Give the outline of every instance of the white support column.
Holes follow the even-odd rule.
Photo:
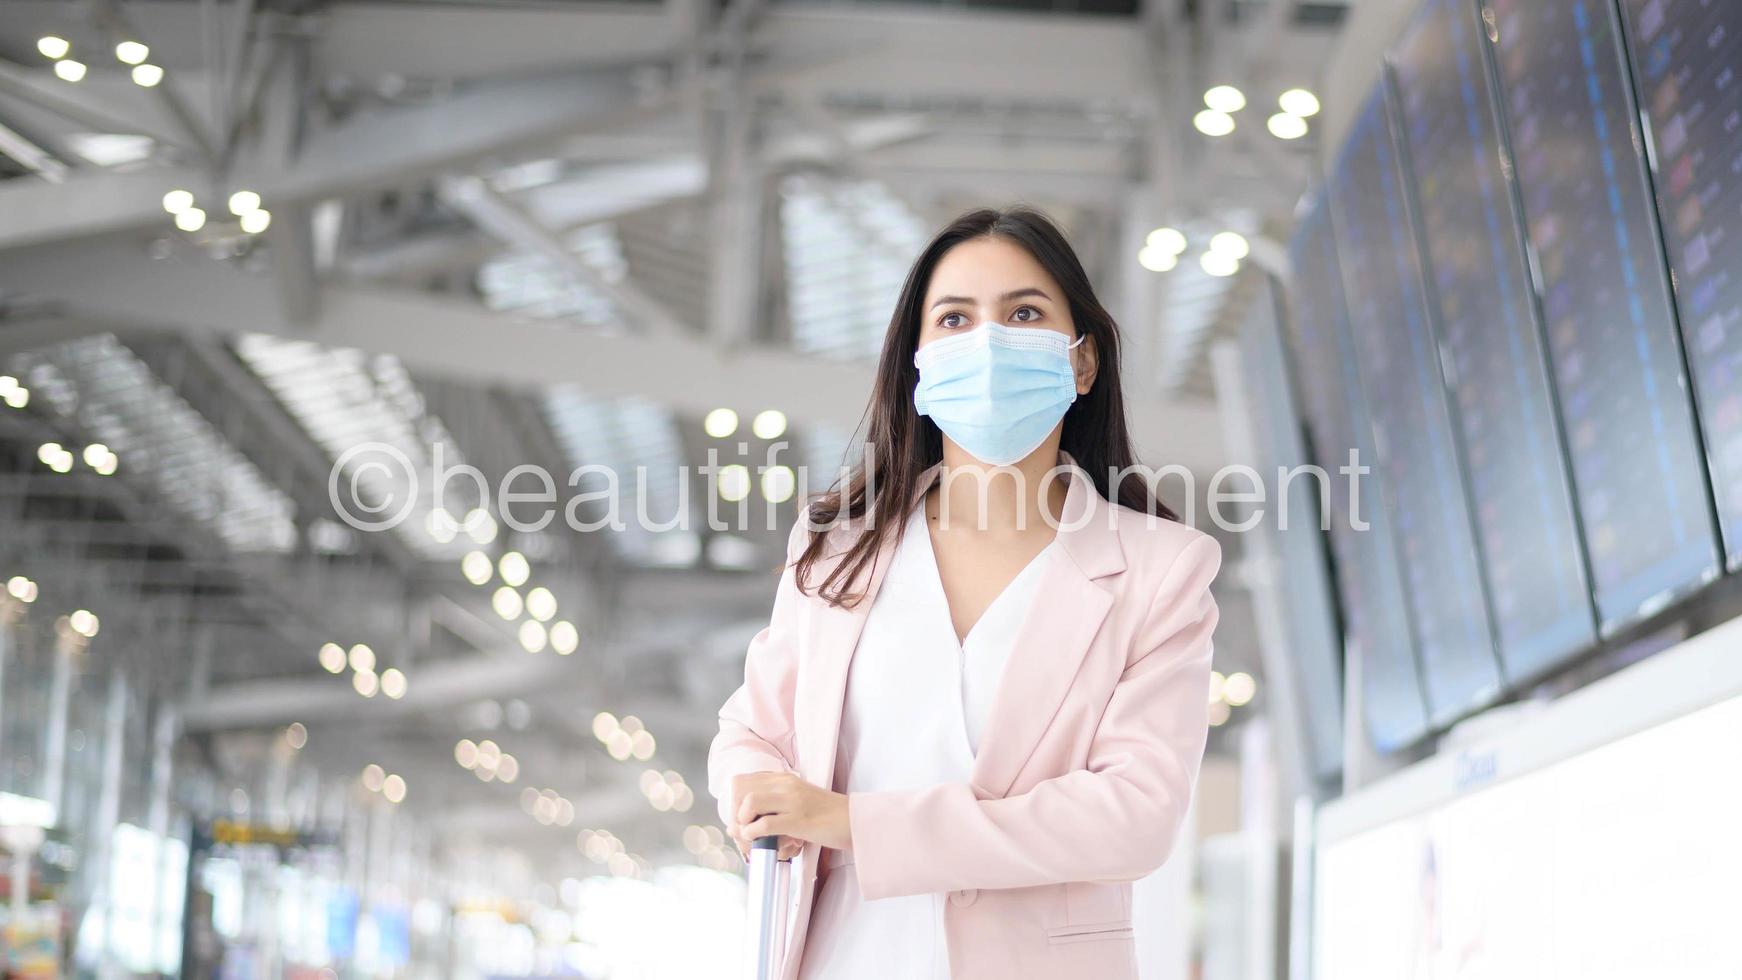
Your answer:
[[[1197,794],[1188,809],[1172,854],[1162,868],[1133,883],[1132,914],[1139,974],[1146,980],[1191,980],[1194,920],[1192,893],[1197,863]]]
[[[1279,855],[1278,792],[1279,775],[1273,752],[1273,731],[1268,719],[1261,715],[1245,721],[1239,731],[1241,831],[1245,844],[1247,881],[1242,895],[1247,908],[1242,920],[1245,927],[1245,950],[1242,960],[1246,980],[1278,980]]]
[[[69,630],[64,630],[55,642],[49,698],[48,718],[45,745],[42,795],[54,809],[58,821],[63,805],[62,796],[65,776],[67,732],[73,674],[74,658],[80,655],[80,646]]]

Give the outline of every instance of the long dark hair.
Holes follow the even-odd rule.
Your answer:
[[[981,237],[1004,238],[1027,249],[1063,289],[1076,330],[1091,337],[1098,359],[1097,377],[1089,392],[1075,400],[1065,414],[1060,446],[1086,473],[1102,497],[1139,511],[1178,521],[1177,515],[1154,495],[1149,484],[1135,471],[1120,380],[1118,326],[1095,295],[1078,257],[1050,218],[1032,207],[1016,206],[1003,209],[978,208],[960,215],[935,236],[916,259],[901,290],[881,352],[872,396],[860,425],[868,443],[867,454],[847,476],[845,484],[809,499],[811,536],[795,567],[800,591],[814,592],[833,605],[854,605],[863,595],[848,591],[901,523],[887,518],[904,514],[923,472],[942,457],[942,435],[933,421],[916,413],[911,397],[919,376],[912,359],[918,343],[924,298],[937,263],[957,244]],[[823,581],[812,588],[809,579],[822,553],[827,532],[813,529],[864,516],[869,510],[877,519],[864,527]],[[1121,474],[1118,487],[1108,487],[1114,473]]]

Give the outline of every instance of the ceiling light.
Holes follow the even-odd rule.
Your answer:
[[[462,560],[461,566],[464,577],[473,585],[483,585],[488,582],[494,570],[490,558],[482,551],[475,550],[466,554]]]
[[[770,409],[757,413],[752,422],[752,432],[758,439],[771,440],[780,437],[787,429],[787,419],[784,413],[777,410]]]
[[[613,758],[619,761],[626,761],[632,753],[633,743],[631,735],[620,729],[611,733],[606,742],[607,751]]]
[[[1250,247],[1246,239],[1238,233],[1229,231],[1216,234],[1211,240],[1210,247],[1213,252],[1224,254],[1237,260],[1246,258],[1250,252]]]
[[[644,729],[634,733],[630,740],[631,754],[638,760],[645,761],[652,758],[656,750],[656,743],[652,734]]]
[[[37,48],[42,55],[51,59],[59,59],[65,57],[70,50],[70,43],[65,39],[58,36],[49,35],[38,39]]]
[[[525,605],[528,612],[534,619],[542,623],[551,619],[555,614],[557,607],[557,602],[553,594],[547,588],[540,586],[531,590],[526,597]]]
[[[1208,724],[1214,728],[1227,722],[1232,714],[1228,705],[1222,702],[1218,702],[1209,706],[1208,713]]]
[[[386,774],[382,767],[374,763],[369,763],[362,771],[362,781],[365,787],[372,791],[379,791],[383,784]]]
[[[353,674],[353,686],[357,693],[366,698],[373,698],[379,689],[379,678],[372,672],[359,671]]]
[[[1239,270],[1239,260],[1228,253],[1213,251],[1204,252],[1200,259],[1200,264],[1203,270],[1210,275],[1218,277],[1226,277],[1234,275]]]
[[[260,209],[261,199],[259,194],[250,190],[237,190],[228,197],[227,205],[232,214],[241,216]]]
[[[206,214],[202,209],[190,206],[175,215],[175,224],[181,230],[187,232],[196,232],[202,228],[206,219]]]
[[[1226,113],[1212,109],[1206,109],[1197,113],[1193,119],[1193,125],[1201,132],[1208,136],[1218,137],[1227,135],[1235,129],[1235,123],[1232,117]]]
[[[87,69],[83,63],[69,59],[55,62],[54,71],[57,76],[68,82],[79,82],[85,77]]]
[[[184,189],[177,189],[167,192],[162,199],[162,205],[165,211],[173,215],[177,215],[193,206],[195,199],[192,193]]]
[[[239,223],[242,231],[249,234],[260,234],[268,228],[271,218],[270,212],[263,209],[256,209],[241,215]]]
[[[796,479],[793,469],[783,465],[775,465],[764,470],[761,480],[762,495],[768,501],[776,504],[785,503],[794,496],[796,485]]]
[[[750,491],[750,477],[747,467],[741,464],[730,464],[720,469],[717,481],[720,497],[729,502],[736,502],[744,500]]]
[[[1278,102],[1284,112],[1302,118],[1310,117],[1318,113],[1321,107],[1320,101],[1310,90],[1295,88],[1282,93]]]
[[[358,643],[351,648],[349,654],[349,663],[352,669],[359,672],[373,672],[376,665],[377,659],[372,649],[365,644]]]
[[[5,392],[4,399],[11,408],[22,408],[27,405],[30,397],[28,388],[17,387]]]
[[[1248,673],[1241,671],[1229,675],[1226,681],[1224,693],[1226,701],[1232,706],[1238,707],[1247,704],[1256,693],[1256,683],[1253,677]]]
[[[595,715],[592,724],[592,732],[599,741],[603,742],[607,740],[613,732],[618,731],[620,726],[616,717],[609,712],[602,711]]]
[[[8,580],[6,587],[8,594],[15,598],[27,603],[34,600],[36,593],[36,584],[26,576],[15,576]]]
[[[454,754],[457,763],[464,768],[470,770],[478,764],[478,746],[469,739],[461,739],[456,743]]]
[[[384,796],[389,802],[397,804],[403,801],[406,795],[407,788],[405,780],[397,774],[389,774],[383,781],[381,790]]]
[[[498,569],[504,582],[511,586],[518,587],[524,584],[528,579],[530,570],[528,561],[523,554],[517,551],[511,551],[504,554],[498,562]]]
[[[492,608],[503,620],[512,620],[519,617],[523,608],[523,603],[519,594],[512,587],[504,586],[496,590],[492,598]]]
[[[149,47],[142,43],[132,40],[125,40],[117,44],[115,48],[115,54],[118,60],[129,65],[141,65],[149,55]]]
[[[95,467],[110,455],[108,448],[100,443],[94,443],[87,446],[83,451],[82,456],[87,465]]]
[[[498,526],[494,519],[483,508],[475,508],[467,514],[464,525],[469,535],[479,544],[487,544],[494,540],[498,533]]]
[[[319,661],[322,667],[331,673],[336,674],[341,673],[346,667],[346,654],[343,648],[336,644],[330,642],[322,645],[319,654]]]
[[[1146,246],[1138,252],[1138,262],[1147,270],[1160,273],[1170,271],[1178,265],[1178,253],[1160,250],[1153,246]]]
[[[111,454],[92,468],[100,475],[106,476],[115,474],[118,464],[118,458],[113,454]]]
[[[499,764],[503,754],[499,745],[493,741],[487,739],[478,743],[477,766],[492,770]]]
[[[1243,93],[1237,88],[1227,85],[1219,85],[1208,90],[1204,96],[1204,104],[1211,109],[1226,114],[1230,114],[1238,111],[1245,107],[1246,99]]]
[[[730,408],[718,408],[709,412],[704,419],[704,431],[712,438],[724,438],[733,434],[738,426],[738,414]]]
[[[573,653],[578,646],[578,633],[575,626],[567,621],[558,621],[549,628],[549,638],[551,646],[557,654],[566,656]]]
[[[498,780],[504,783],[512,783],[516,781],[518,776],[518,761],[514,756],[504,753],[498,762],[495,773]]]
[[[1146,246],[1163,253],[1177,255],[1183,252],[1188,245],[1185,235],[1177,229],[1165,226],[1152,231],[1146,238]]]
[[[1297,140],[1308,132],[1308,125],[1305,120],[1300,117],[1287,113],[1277,113],[1268,118],[1267,127],[1270,133],[1278,139],[1287,140]]]
[[[292,722],[285,730],[286,741],[292,748],[300,750],[307,744],[307,729],[301,722]]]
[[[60,444],[53,442],[50,442],[40,445],[37,456],[39,460],[45,464],[51,464],[53,460],[59,457],[63,450]]]
[[[397,700],[403,698],[407,690],[407,678],[398,668],[389,668],[380,675],[381,692],[391,699]]]
[[[71,613],[68,618],[69,625],[77,633],[88,638],[94,637],[97,633],[99,628],[98,618],[88,610],[80,609]]]
[[[543,624],[535,620],[529,619],[522,623],[518,632],[518,639],[523,648],[530,653],[537,653],[543,650],[547,641],[547,634]]]
[[[163,79],[164,71],[161,67],[150,64],[141,64],[131,69],[131,77],[134,83],[141,87],[150,88],[157,86]]]

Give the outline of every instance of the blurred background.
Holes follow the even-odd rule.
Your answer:
[[[851,459],[877,351],[905,272],[930,234],[964,208],[1029,202],[1060,222],[1121,327],[1131,423],[1145,463],[1176,466],[1161,492],[1224,547],[1209,746],[1191,816],[1171,861],[1136,887],[1136,942],[1145,977],[1252,980],[1742,976],[1732,919],[1742,866],[1742,619],[1742,345],[1742,8],[1722,0],[623,0],[0,0],[0,943],[8,976],[247,978],[707,977],[737,975],[745,878],[705,790],[705,752],[752,635],[765,623],[795,506]],[[722,505],[774,519],[708,523]]]

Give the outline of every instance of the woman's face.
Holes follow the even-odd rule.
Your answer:
[[[943,255],[934,268],[922,307],[918,346],[974,329],[990,321],[1012,326],[1055,330],[1073,341],[1078,336],[1063,291],[1042,265],[1022,246],[1001,237],[981,237],[962,242]],[[1078,394],[1086,394],[1094,378],[1093,341],[1085,341],[1076,353]]]

